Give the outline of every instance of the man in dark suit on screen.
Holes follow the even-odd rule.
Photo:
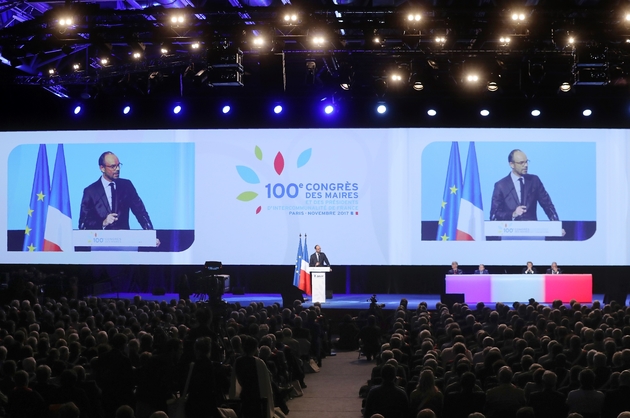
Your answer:
[[[135,188],[130,180],[120,178],[120,170],[122,165],[116,155],[109,151],[102,154],[99,159],[99,166],[102,176],[95,182],[84,189],[79,220],[79,229],[90,230],[121,230],[130,229],[129,220],[129,210],[133,213],[143,229],[152,230],[153,226],[145,207]]]
[[[325,253],[321,252],[321,248],[318,244],[315,247],[315,253],[313,253],[310,257],[309,263],[309,267],[321,267],[330,266],[330,264],[327,257]]]
[[[522,220],[537,221],[537,203],[542,207],[550,221],[558,221],[559,217],[549,195],[545,189],[539,177],[528,173],[529,160],[522,150],[515,149],[508,155],[508,161],[512,171],[504,178],[495,183],[491,204],[490,220],[503,221]]]
[[[475,273],[473,274],[489,274],[488,270],[486,269],[484,264],[479,264],[479,268],[473,272]]]

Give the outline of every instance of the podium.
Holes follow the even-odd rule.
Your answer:
[[[311,280],[312,300],[313,303],[317,302],[324,303],[326,302],[326,273],[331,271],[331,267],[309,267],[308,270],[311,276]]]

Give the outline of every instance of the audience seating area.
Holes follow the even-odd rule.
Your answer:
[[[365,418],[525,418],[630,418],[630,308],[615,303],[586,305],[557,301],[545,306],[531,299],[528,304],[496,305],[437,304],[437,310],[429,310],[424,302],[411,308],[403,298],[397,310],[385,311],[376,306],[331,324],[320,305],[305,307],[297,300],[291,308],[253,302],[246,306],[214,300],[210,303],[175,300],[158,302],[141,300],[62,297],[54,299],[38,294],[36,286],[25,280],[13,298],[5,299],[0,307],[0,417],[164,418],[197,417],[282,418],[289,414],[290,400],[307,392],[308,374],[324,367],[331,348],[358,351],[358,361],[375,363],[369,381],[357,383],[357,394],[365,399],[362,413]]]

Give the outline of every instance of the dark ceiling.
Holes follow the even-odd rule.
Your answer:
[[[186,97],[327,97],[338,101],[399,97],[409,101],[416,97],[465,100],[496,95],[505,98],[541,100],[564,94],[576,97],[625,98],[628,93],[628,74],[630,70],[630,21],[625,18],[630,9],[628,1],[564,1],[438,0],[428,1],[360,0],[314,1],[266,0],[203,0],[141,1],[133,0],[78,2],[53,0],[35,3],[11,0],[0,3],[0,87],[15,98],[38,91],[70,99]],[[62,25],[61,19],[72,18],[71,25]],[[572,90],[566,93],[559,90],[563,83]],[[295,15],[295,20],[285,21],[285,15]],[[477,81],[467,81],[472,74]]]

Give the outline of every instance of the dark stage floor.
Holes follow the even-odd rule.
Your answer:
[[[415,307],[421,302],[426,302],[429,309],[435,309],[436,305],[440,300],[440,294],[376,294],[378,304],[385,304],[384,309],[396,309],[401,299],[406,298],[409,303],[408,307]],[[369,309],[371,294],[333,294],[333,298],[327,300],[323,308],[357,311]],[[242,295],[234,295],[230,293],[226,293],[223,298],[226,302],[231,303],[239,302],[242,305],[246,305],[252,302],[262,302],[266,305],[270,305],[276,303],[282,304],[282,298],[280,294],[260,293],[250,293]],[[162,301],[162,300],[169,301],[173,299],[178,299],[178,294],[174,293],[167,293],[164,295],[153,295],[150,293],[107,293],[103,294],[95,295],[104,298],[121,298],[132,299],[138,294],[143,300]],[[603,301],[604,294],[593,294],[593,300]],[[311,306],[310,298],[306,295],[305,299],[309,299],[304,304],[306,307]],[[192,297],[190,298],[193,300],[199,300]],[[506,304],[511,305],[513,301]]]

